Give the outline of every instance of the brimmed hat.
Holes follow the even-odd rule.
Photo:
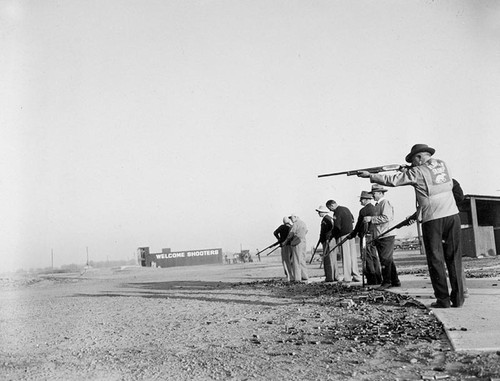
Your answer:
[[[326,206],[322,205],[319,206],[319,207],[315,209],[317,212],[322,213],[328,213],[330,212],[328,208]]]
[[[370,193],[373,194],[375,192],[384,192],[384,193],[388,191],[388,189],[378,184],[373,184]]]
[[[425,144],[415,144],[411,149],[410,153],[405,157],[406,162],[411,163],[412,157],[416,154],[422,152],[427,152],[431,154],[432,156],[435,152],[435,149],[432,148]]]
[[[368,191],[362,191],[360,195],[360,199],[373,199],[373,198],[372,194]]]

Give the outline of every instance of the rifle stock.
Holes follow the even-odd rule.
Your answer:
[[[319,248],[320,243],[319,240],[314,250],[310,260],[309,264],[311,264],[316,253],[318,246]]]
[[[376,167],[364,168],[332,173],[318,175],[318,178],[331,176],[344,175],[344,174],[348,176],[356,175],[360,172],[365,171],[372,173],[377,173],[381,172],[401,170],[408,167],[404,165],[394,164],[390,164],[392,165],[387,165]]]

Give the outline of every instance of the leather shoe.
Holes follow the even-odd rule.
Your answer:
[[[397,283],[392,284],[392,287],[401,287],[401,283],[399,282]]]
[[[392,287],[391,284],[383,284],[381,285],[375,289],[379,290],[384,290],[389,288]]]
[[[438,299],[438,301],[431,303],[431,307],[434,308],[449,308],[451,307],[450,302],[439,301]]]

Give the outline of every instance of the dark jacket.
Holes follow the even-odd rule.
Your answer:
[[[339,238],[350,233],[353,229],[354,218],[348,207],[339,206],[335,209],[334,213],[335,221],[334,219],[333,238]]]
[[[452,179],[453,185],[453,186],[452,190],[455,201],[457,205],[460,205],[461,201],[462,203],[464,199],[464,194],[462,189],[459,183],[454,179]]]
[[[325,215],[321,221],[320,230],[319,242],[324,243],[328,241],[332,238],[334,222],[332,217],[328,215]]]
[[[288,235],[291,228],[291,226],[285,224],[281,224],[273,233],[273,234],[276,238],[280,244],[284,242]]]
[[[367,203],[359,212],[359,214],[357,222],[352,233],[351,232],[352,236],[353,239],[356,235],[361,238],[363,234],[364,226],[364,217],[367,216],[371,216],[375,215],[375,207],[372,203]]]

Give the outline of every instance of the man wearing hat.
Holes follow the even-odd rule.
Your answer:
[[[357,176],[369,178],[372,183],[390,186],[399,186],[410,185],[414,187],[422,225],[423,240],[426,252],[428,266],[436,300],[431,306],[435,308],[461,307],[464,302],[464,294],[463,283],[461,279],[462,267],[462,262],[460,250],[460,220],[457,207],[453,195],[453,182],[447,165],[441,160],[432,157],[436,150],[425,144],[416,144],[411,149],[405,160],[412,165],[409,169],[393,174],[372,174],[362,171]],[[447,283],[446,269],[447,269],[451,287],[450,294]]]
[[[354,229],[349,236],[350,240],[356,237],[365,238],[370,228],[369,223],[364,223],[364,216],[371,216],[375,215],[375,207],[371,202],[373,198],[372,194],[368,191],[362,191],[360,195],[360,202],[362,206],[359,212],[358,219]],[[382,282],[381,270],[376,248],[373,244],[366,244],[364,259],[365,265],[364,273],[367,280],[367,285],[380,285]],[[360,240],[360,252],[363,253],[362,243]]]
[[[321,205],[316,209],[320,218],[322,218],[320,228],[319,243],[321,243],[323,250],[323,261],[325,276],[325,282],[331,282],[338,281],[338,271],[336,253],[330,252],[331,248],[334,244],[333,235],[333,230],[334,222],[333,218],[330,214],[330,211],[325,206]]]
[[[288,244],[283,246],[283,243],[286,239],[292,226],[292,222],[288,216],[284,216],[283,219],[283,224],[278,227],[273,233],[280,245],[283,268],[288,281],[293,280],[293,271],[291,261],[291,257],[292,255],[291,250],[291,246]]]
[[[380,289],[384,289],[392,287],[400,287],[401,283],[398,277],[396,266],[394,262],[393,256],[395,239],[395,235],[386,235],[379,237],[386,231],[390,229],[390,224],[394,217],[394,209],[389,200],[384,197],[387,189],[375,183],[370,192],[376,202],[373,215],[364,217],[365,222],[371,223],[371,231],[373,235],[373,242],[378,252],[381,266],[382,282]]]

